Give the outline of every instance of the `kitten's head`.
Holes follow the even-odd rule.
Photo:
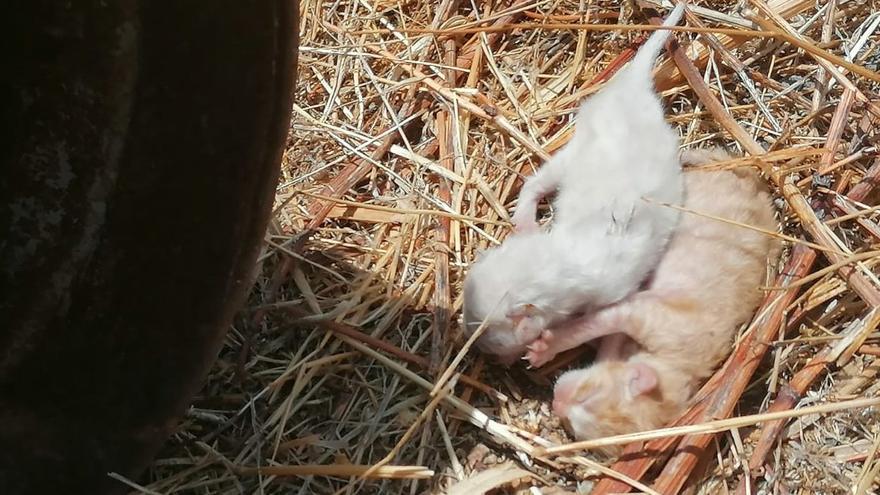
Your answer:
[[[569,371],[560,376],[554,389],[553,412],[563,420],[568,431],[579,441],[629,433],[662,426],[662,420],[658,417],[663,401],[660,391],[658,373],[654,367],[638,359],[632,358],[626,361],[600,361],[585,369]],[[615,453],[617,449],[606,449],[606,453]]]
[[[533,303],[531,295],[533,288],[528,281],[539,274],[537,257],[545,248],[544,232],[514,234],[503,244],[486,251],[472,265],[465,279],[464,285],[463,322],[465,335],[470,336],[483,324],[484,328],[476,344],[482,351],[496,356],[504,363],[509,364],[525,354],[527,345],[537,338],[550,322],[550,318],[543,307]]]

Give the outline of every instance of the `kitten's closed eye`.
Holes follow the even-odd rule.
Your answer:
[[[587,405],[592,402],[594,402],[597,397],[598,393],[598,389],[594,387],[580,387],[574,397],[575,400],[583,405]]]

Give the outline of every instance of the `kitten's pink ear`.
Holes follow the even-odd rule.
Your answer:
[[[647,364],[635,362],[630,365],[629,382],[628,384],[630,393],[634,397],[649,393],[658,388],[658,377],[655,369]]]

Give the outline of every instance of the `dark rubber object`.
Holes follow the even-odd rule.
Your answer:
[[[0,16],[4,74],[0,79],[0,325],[0,494],[99,494],[127,492],[128,488],[107,476],[108,471],[135,478],[155,454],[202,383],[218,351],[233,314],[245,296],[272,205],[281,152],[287,138],[297,50],[298,2],[277,0],[84,1],[14,0]]]

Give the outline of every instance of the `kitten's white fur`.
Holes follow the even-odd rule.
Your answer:
[[[679,217],[676,210],[645,202],[644,198],[676,204],[681,202],[682,186],[677,134],[665,121],[663,108],[653,86],[652,66],[670,33],[666,30],[655,31],[629,64],[600,91],[585,101],[579,109],[573,139],[524,184],[513,218],[519,232],[509,237],[502,245],[487,251],[472,266],[465,281],[464,323],[468,334],[486,320],[486,329],[479,343],[482,349],[509,361],[522,355],[527,344],[539,336],[541,331],[581,311],[590,311],[618,301],[635,291],[658,262]],[[556,190],[555,215],[550,232],[538,230],[535,218],[538,200]],[[683,13],[683,2],[670,13],[663,26],[676,25]]]

